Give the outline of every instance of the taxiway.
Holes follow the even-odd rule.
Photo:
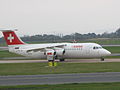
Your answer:
[[[52,84],[61,84],[76,83],[95,83],[110,82],[120,82],[120,72],[107,72],[103,73],[89,73],[73,74],[57,74],[41,75],[24,75],[8,76],[0,76],[0,86],[20,85],[37,85]]]

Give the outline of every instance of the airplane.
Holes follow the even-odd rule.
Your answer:
[[[90,58],[100,58],[102,62],[103,60],[104,62],[104,57],[107,56],[108,56],[112,53],[111,52],[105,49],[100,45],[96,43],[56,43],[40,44],[28,44],[24,42],[16,35],[15,31],[17,31],[17,29],[4,29],[0,30],[3,34],[5,39],[8,46],[9,52],[15,53],[21,55],[29,57],[32,57],[42,59],[47,59],[49,61],[53,61],[57,59],[61,60],[59,61],[64,61],[66,59],[73,59]]]

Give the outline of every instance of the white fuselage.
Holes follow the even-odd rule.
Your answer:
[[[25,56],[34,57],[42,59],[46,59],[47,57],[43,51],[42,50],[27,52],[29,49],[41,48],[48,47],[56,46],[58,44],[58,45],[60,44],[64,44],[64,46],[60,48],[62,49],[66,50],[65,51],[64,55],[58,55],[58,57],[67,59],[78,58],[99,58],[110,55],[111,53],[107,50],[103,48],[98,44],[94,43],[50,43],[52,44],[33,44],[17,45],[9,45],[9,51],[11,52]]]

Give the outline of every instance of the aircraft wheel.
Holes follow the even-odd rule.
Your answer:
[[[104,58],[101,58],[101,61],[104,61]]]

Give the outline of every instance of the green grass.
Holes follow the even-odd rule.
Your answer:
[[[94,38],[96,39],[91,39],[80,41],[77,42],[80,43],[85,43],[89,42],[93,43],[97,43],[101,45],[107,45],[116,44],[114,45],[119,44],[120,44],[120,39],[118,38],[112,38],[114,39],[108,38]]]
[[[86,73],[101,72],[120,72],[120,63],[118,62],[116,63],[58,63],[58,66],[56,67],[48,67],[48,63],[21,63],[5,64],[0,64],[0,75],[32,75],[47,74],[57,74],[72,73]]]
[[[120,46],[115,46],[117,47],[112,46],[110,47],[102,47],[108,50],[112,53],[120,53]],[[120,56],[107,56],[109,57],[105,57],[108,58],[120,58]]]
[[[120,57],[120,56],[109,56],[105,57],[105,59],[119,59]]]
[[[1,47],[4,46],[2,47],[7,46],[6,42],[2,42],[4,43],[0,43],[0,47]]]
[[[87,84],[89,83],[84,84],[86,83],[82,84],[76,84],[78,83],[71,84],[67,84],[53,85],[25,85],[21,86],[23,85],[19,86],[0,86],[0,90],[120,90],[120,83],[119,82],[117,83],[91,83]]]
[[[94,42],[102,45],[103,44],[108,44],[106,45],[115,44],[120,44],[120,39],[97,39],[95,40],[91,40],[89,41]]]
[[[113,53],[120,53],[120,47],[118,46],[114,47],[113,46],[109,47],[103,47]]]
[[[118,38],[93,38],[95,39],[90,39],[78,41],[77,43],[85,43],[89,42],[96,43],[103,45],[103,44],[107,45],[114,44],[120,44],[120,39]],[[36,44],[43,43],[53,43],[55,41],[52,42],[46,42],[42,41],[44,42],[27,42],[30,43],[35,44],[38,43]],[[71,41],[56,41],[57,42],[61,42],[59,43],[64,42],[73,42]]]
[[[6,50],[4,51],[0,51],[0,58],[7,57],[18,57],[22,55],[18,55],[10,52]]]

